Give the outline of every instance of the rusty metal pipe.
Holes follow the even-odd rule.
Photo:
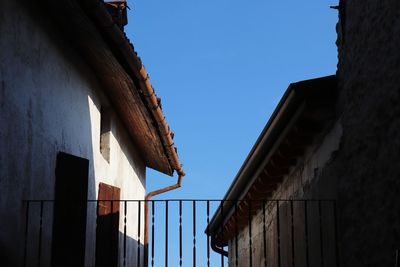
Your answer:
[[[145,198],[145,223],[144,228],[145,226],[144,233],[144,266],[147,267],[148,265],[148,252],[149,232],[149,202],[152,197],[180,188],[182,186],[182,182],[184,174],[180,173],[182,174],[178,174],[178,179],[176,184],[159,189],[148,193]]]
[[[230,256],[229,255],[228,251],[225,251],[222,246],[221,248],[216,245],[216,243],[214,235],[212,235],[211,238],[211,247],[213,251],[226,257]]]
[[[155,119],[160,133],[160,137],[163,143],[172,169],[177,171],[178,176],[178,180],[176,184],[148,193],[145,198],[145,225],[144,244],[145,248],[144,252],[145,256],[145,267],[148,263],[149,214],[149,201],[153,196],[161,194],[181,187],[183,177],[185,173],[179,159],[176,148],[173,141],[173,135],[165,119],[158,99],[150,82],[149,76],[140,59],[135,52],[133,48],[129,43],[120,28],[116,26],[102,2],[97,0],[85,0],[81,2],[87,11],[93,15],[98,24],[107,34],[107,36],[113,45],[119,49],[123,56],[123,58],[130,59],[125,62],[135,77],[138,81],[140,89],[143,93],[150,108],[150,111],[153,115]]]

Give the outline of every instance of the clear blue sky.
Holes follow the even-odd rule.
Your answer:
[[[246,1],[230,0],[130,0],[129,22],[126,31],[148,71],[153,85],[158,95],[162,98],[163,110],[171,129],[175,132],[175,140],[182,163],[187,174],[182,188],[173,192],[165,194],[159,198],[222,198],[289,83],[335,73],[337,64],[336,33],[337,11],[328,7],[337,4],[338,0],[250,0]],[[147,180],[148,191],[176,182],[176,177],[172,178],[148,169]]]

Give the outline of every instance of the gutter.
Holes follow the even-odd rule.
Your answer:
[[[213,236],[215,235],[211,236],[211,247],[213,251],[223,256],[228,257],[229,255],[228,251],[226,251],[222,248],[217,247],[216,244],[215,240],[215,236]]]
[[[178,178],[177,183],[170,186],[165,187],[148,193],[145,198],[145,214],[144,245],[144,266],[147,267],[148,265],[148,256],[149,228],[149,207],[150,199],[155,196],[180,188],[182,185],[183,176],[186,174],[182,173],[184,174],[178,174]]]
[[[263,155],[267,154],[280,131],[284,126],[287,119],[292,113],[295,105],[298,101],[298,96],[290,86],[284,95],[272,115],[256,142],[229,188],[223,199],[226,200],[242,200],[246,192],[243,191],[251,181],[254,175],[260,167],[261,168],[260,164],[263,160]],[[216,233],[220,227],[220,225],[225,225],[224,217],[230,217],[228,215],[232,212],[234,201],[226,201],[227,205],[226,209],[228,212],[221,216],[220,208],[218,208],[206,230],[206,235],[212,235]],[[282,118],[285,118],[284,123],[283,122]]]
[[[173,134],[170,129],[166,122],[165,118],[162,112],[161,107],[160,101],[157,97],[154,90],[150,82],[149,76],[146,70],[143,65],[140,70],[141,80],[141,88],[145,89],[145,96],[156,119],[159,129],[164,140],[165,144],[168,149],[169,160],[173,168],[177,171],[178,177],[177,183],[148,193],[145,198],[145,218],[144,241],[144,266],[148,266],[148,255],[149,247],[148,249],[149,237],[149,204],[152,197],[180,188],[182,185],[182,181],[185,174],[179,160],[173,140],[172,141]]]
[[[153,88],[150,82],[149,76],[146,70],[142,64],[140,71],[141,78],[140,80],[141,88],[145,90],[144,94],[149,104],[155,118],[156,118],[157,124],[165,143],[164,144],[168,148],[167,152],[169,156],[169,160],[173,168],[177,171],[178,177],[177,183],[148,193],[145,198],[145,213],[144,246],[144,266],[148,266],[148,253],[149,249],[148,245],[149,241],[149,204],[152,197],[180,188],[182,185],[182,181],[185,174],[179,160],[176,149],[174,146],[173,138],[173,134],[167,124],[164,116],[161,109],[161,105],[160,101],[157,97]]]
[[[179,177],[185,176],[183,169],[178,156],[176,147],[174,146],[173,137],[174,134],[171,132],[170,128],[167,124],[165,117],[162,112],[161,107],[160,99],[156,95],[153,87],[150,82],[149,76],[146,70],[142,64],[139,74],[140,73],[141,88],[145,90],[144,94],[152,111],[158,126],[158,128],[161,133],[161,137],[164,142],[164,146],[167,150],[168,158],[173,169],[177,171]]]

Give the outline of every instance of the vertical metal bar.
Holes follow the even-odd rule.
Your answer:
[[[179,266],[182,266],[183,262],[182,257],[182,200],[179,200]]]
[[[221,238],[223,241],[224,237],[223,220],[224,219],[221,219],[220,227],[221,229]],[[223,199],[220,203],[221,207],[221,218],[224,218],[224,207],[223,209],[224,204],[224,200]],[[224,267],[224,256],[225,255],[221,254],[221,267]],[[220,248],[223,249],[223,247]]]
[[[263,247],[264,245],[263,249],[264,265],[264,267],[267,267],[267,248],[266,231],[266,217],[265,208],[266,202],[264,199],[262,204],[263,206]]]
[[[154,229],[155,223],[155,202],[153,201],[151,201],[152,205],[152,234],[151,245],[152,249],[151,258],[151,266],[155,267],[154,266],[154,247],[155,233]]]
[[[138,234],[137,251],[137,266],[141,266],[141,247],[140,249],[141,243],[141,202],[139,199],[138,204]]]
[[[277,200],[276,203],[277,213],[276,211],[277,223],[277,237],[278,255],[278,267],[281,267],[281,251],[280,244],[281,246],[280,233],[280,219],[279,200]]]
[[[253,260],[252,253],[253,255],[252,246],[252,204],[251,200],[249,200],[248,213],[248,224],[249,242],[249,266],[252,267],[253,265]]]
[[[334,222],[334,228],[335,244],[335,248],[336,266],[338,267],[340,265],[339,260],[339,249],[338,238],[337,221],[337,211],[336,202],[334,199],[333,204]]]
[[[126,267],[126,257],[127,241],[127,202],[125,199],[124,204],[124,244],[123,261],[123,266]]]
[[[207,267],[210,267],[210,237],[211,236],[207,235]],[[207,211],[206,209],[207,217],[207,226],[209,226],[210,220],[209,216],[210,214],[210,202],[211,201],[207,200]]]
[[[165,203],[165,267],[168,267],[168,222],[169,204],[168,200],[166,200]]]
[[[306,256],[306,266],[308,267],[310,266],[309,261],[309,244],[308,227],[308,201],[306,200],[304,200],[304,212],[305,234],[305,238]]]
[[[110,200],[111,209],[111,213],[110,213],[111,215],[114,214],[114,200]],[[109,231],[109,236],[110,240],[114,240],[113,231]],[[112,224],[114,224],[116,219],[116,218],[113,217],[115,216],[111,216],[111,220]],[[117,266],[119,266],[120,260],[120,258],[118,254],[117,261]],[[119,221],[118,223],[118,231],[119,229]],[[119,244],[119,238],[118,236],[118,241],[117,241]]]
[[[25,238],[24,251],[23,266],[26,267],[27,261],[27,254],[28,238],[29,220],[29,215],[30,201],[27,201],[26,203],[26,207],[25,224]]]
[[[238,203],[239,202],[235,201],[235,216],[236,214],[235,223],[235,266],[238,267],[238,257],[239,259],[238,252],[238,221],[238,216],[237,211],[238,211],[237,207]]]
[[[395,267],[400,267],[399,258],[399,249],[396,250],[395,259]]]
[[[290,213],[291,219],[291,246],[292,254],[291,252],[292,262],[292,267],[295,267],[295,254],[294,231],[294,213],[293,200],[290,200],[290,207],[291,215]]]
[[[95,202],[96,204],[96,218],[95,222],[96,226],[95,225],[96,233],[97,235],[97,229],[99,229],[100,211],[100,202],[98,198]],[[54,204],[55,206],[55,203]]]
[[[318,201],[319,220],[319,224],[320,240],[320,249],[321,263],[321,267],[325,266],[324,265],[324,259],[323,242],[323,237],[322,220],[322,213],[321,200]]]
[[[43,222],[43,210],[44,202],[42,199],[40,202],[40,216],[39,233],[39,237],[38,254],[38,265],[36,266],[40,267],[41,265],[41,258],[42,240]]]
[[[113,200],[110,200],[111,210],[110,215],[111,213],[111,224],[114,224],[115,220],[114,215],[113,217],[114,211],[114,205]],[[109,236],[108,235],[109,239],[110,240],[114,240],[113,231],[110,231],[108,232]],[[117,259],[117,267],[119,264],[119,256]],[[118,225],[118,231],[119,229],[119,223]]]
[[[196,203],[194,199],[192,203],[193,207],[193,267],[196,267]]]

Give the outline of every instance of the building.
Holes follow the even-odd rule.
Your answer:
[[[25,1],[0,1],[0,197],[0,266],[120,266],[124,263],[136,266],[144,266],[146,239],[145,217],[146,204],[137,201],[127,202],[122,200],[144,200],[146,195],[146,167],[151,168],[171,176],[176,171],[179,177],[178,183],[169,189],[178,188],[184,174],[173,141],[173,134],[168,127],[161,109],[161,101],[156,95],[143,65],[123,31],[123,27],[126,23],[126,1],[116,1],[109,3],[97,0]]]
[[[337,25],[338,68],[335,76],[291,84],[227,192],[223,203],[215,214],[206,232],[213,239],[215,250],[229,257],[230,266],[393,266],[398,263],[398,253],[400,246],[400,197],[398,193],[400,169],[397,163],[400,159],[399,107],[400,93],[399,86],[400,54],[398,50],[400,26],[399,12],[400,4],[395,1],[366,1],[342,0],[339,5],[339,21]],[[297,103],[292,97],[302,90],[310,92]],[[297,112],[302,106],[306,102],[304,112]],[[305,117],[310,123],[300,123]],[[315,110],[307,113],[307,106]],[[316,104],[309,105],[309,99]],[[227,245],[228,251],[222,250]]]
[[[288,88],[238,173],[234,181],[225,196],[224,201],[211,222],[208,232],[214,233],[213,247],[229,247],[229,252],[219,251],[229,257],[230,266],[293,266],[319,266],[319,262],[325,262],[325,266],[331,266],[328,262],[335,262],[335,253],[320,253],[326,251],[335,252],[335,228],[332,197],[326,194],[325,201],[311,201],[310,186],[339,148],[342,129],[340,124],[334,121],[334,105],[336,97],[336,76],[328,76],[320,78],[291,84]],[[320,232],[325,238],[321,241]],[[324,219],[321,225],[319,219]],[[327,219],[325,215],[332,217]]]

